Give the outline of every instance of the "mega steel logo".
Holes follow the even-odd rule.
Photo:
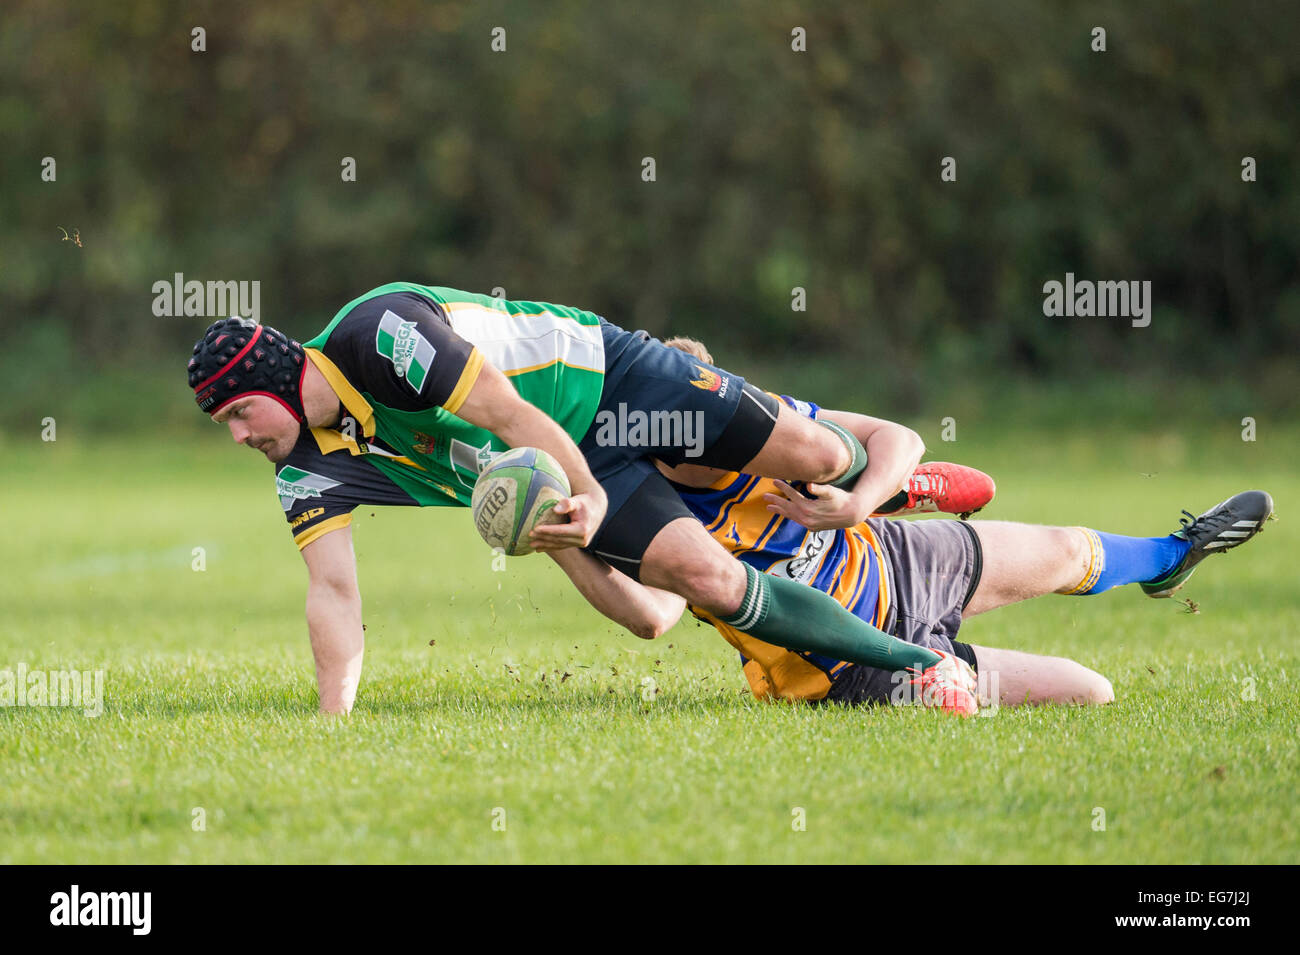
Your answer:
[[[321,492],[340,485],[340,482],[327,477],[290,466],[284,466],[277,472],[276,481],[277,492],[284,510],[288,512],[295,500],[321,496]]]
[[[490,436],[481,447],[456,439],[451,439],[448,454],[454,474],[466,487],[472,487],[475,481],[466,481],[461,472],[472,474],[475,478],[502,452],[494,450],[491,445],[492,440]]]
[[[406,380],[417,393],[421,391],[437,351],[418,331],[415,322],[406,321],[390,310],[386,310],[381,318],[376,334],[376,346],[378,353],[393,363],[396,374]]]

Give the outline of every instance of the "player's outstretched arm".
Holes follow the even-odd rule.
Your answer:
[[[566,573],[582,595],[601,613],[643,639],[652,639],[666,632],[680,619],[686,603],[679,595],[641,584],[597,558],[577,549],[568,549],[551,553],[552,557]]]
[[[867,464],[850,494],[827,485],[808,484],[808,492],[815,497],[809,499],[784,482],[776,482],[784,497],[766,495],[770,509],[813,530],[852,526],[866,519],[883,503],[905,486],[925,451],[925,444],[917,433],[900,424],[855,413],[820,409],[816,416],[844,427],[860,441],[867,453]]]
[[[548,452],[562,467],[569,480],[572,496],[556,505],[556,513],[569,514],[569,522],[548,525],[533,532],[533,540],[542,544],[538,549],[551,551],[588,545],[604,518],[607,505],[606,495],[591,473],[585,459],[574,442],[560,426],[542,411],[522,399],[499,370],[485,363],[469,394],[455,414],[463,420],[492,432],[512,447],[536,447]]]
[[[309,572],[306,614],[317,677],[321,713],[347,714],[353,706],[361,675],[364,645],[361,610],[350,527],[343,527],[325,534],[305,546],[301,552]]]

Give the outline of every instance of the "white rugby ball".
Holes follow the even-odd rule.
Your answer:
[[[565,522],[567,518],[553,512],[556,502],[570,495],[570,486],[564,471],[551,455],[538,448],[520,447],[498,455],[479,474],[472,493],[471,506],[475,527],[488,545],[513,557],[533,553],[529,536],[534,527],[544,524]]]

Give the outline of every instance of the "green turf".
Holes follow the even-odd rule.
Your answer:
[[[1208,561],[1186,589],[1200,610],[1145,598],[1133,587],[1098,598],[1051,597],[972,620],[962,634],[976,643],[1072,656],[1111,678],[1118,700],[1112,707],[1011,710],[966,722],[913,708],[845,711],[758,704],[749,698],[734,653],[713,632],[686,621],[656,643],[641,642],[594,616],[543,557],[516,559],[496,573],[464,510],[359,511],[355,530],[369,646],[358,708],[346,722],[316,717],[314,680],[302,611],[306,573],[289,539],[265,462],[213,428],[209,440],[88,444],[64,430],[55,444],[4,438],[0,667],[105,669],[107,711],[96,719],[68,709],[0,708],[0,862],[798,861],[803,862],[1297,862],[1300,623],[1295,577],[1296,432],[1243,444],[1231,421],[1201,444],[1177,433],[1025,432],[1009,436],[967,425],[954,445],[926,433],[934,458],[965,460],[996,475],[1000,496],[984,517],[1087,525],[1140,535],[1170,531],[1181,507],[1196,511],[1254,485],[1273,491],[1282,518],[1242,550]],[[191,570],[193,547],[206,548],[206,571]],[[1093,830],[1096,807],[1105,810],[1106,830]],[[206,811],[206,830],[192,828],[197,807]],[[796,807],[806,812],[806,830],[792,827]],[[496,808],[504,809],[505,831],[492,828]]]

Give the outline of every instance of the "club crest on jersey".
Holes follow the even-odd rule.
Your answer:
[[[392,362],[397,375],[405,379],[417,393],[421,391],[436,354],[435,348],[419,333],[415,322],[408,322],[390,310],[386,310],[381,318],[376,335],[376,349],[381,356]]]
[[[295,500],[322,496],[321,492],[338,486],[342,483],[325,476],[286,465],[276,473],[276,486],[282,507],[286,512],[290,510]]]
[[[725,396],[729,383],[727,379],[715,372],[697,364],[695,367],[700,377],[690,382],[694,386],[703,390],[717,393],[719,397]]]
[[[436,449],[439,443],[437,438],[426,434],[418,430],[413,433],[413,440],[412,447],[419,454],[432,456],[436,453]]]

